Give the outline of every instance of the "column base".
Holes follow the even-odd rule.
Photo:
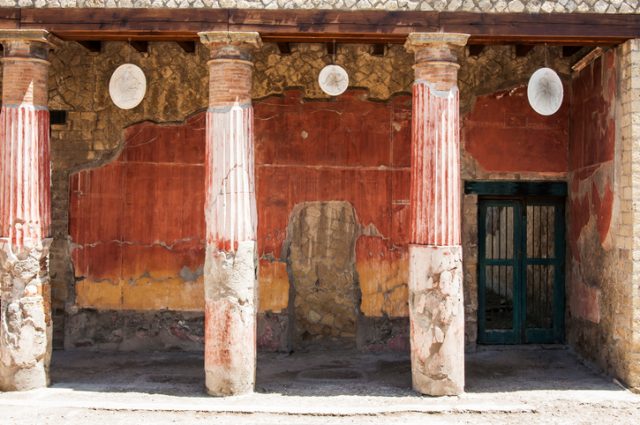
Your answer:
[[[250,393],[254,391],[256,370],[256,333],[257,277],[256,243],[252,241],[240,242],[236,252],[223,252],[212,246],[208,246],[205,267],[205,367],[207,393],[216,396],[226,396]]]
[[[409,305],[410,315],[412,378],[414,391],[433,396],[458,395],[464,392],[464,326],[462,246],[433,246],[411,245],[409,249],[410,256],[409,273]]]
[[[50,382],[46,368],[45,369],[43,361],[40,361],[32,367],[25,368],[13,367],[8,367],[4,366],[0,367],[0,391],[26,391],[34,389],[43,388],[49,386]]]
[[[0,328],[0,391],[22,391],[49,386],[49,365],[51,354],[51,322],[48,304],[43,295],[47,293],[44,287],[49,284],[48,256],[51,239],[45,239],[32,246],[15,250],[5,238],[0,243],[0,290],[1,304],[0,313],[2,317]]]

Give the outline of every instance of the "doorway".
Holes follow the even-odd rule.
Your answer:
[[[565,233],[564,196],[560,196],[544,183],[531,183],[523,186],[519,192],[508,188],[501,194],[499,190],[492,194],[479,195],[478,202],[478,320],[479,327],[478,342],[488,344],[559,343],[564,340],[564,277]]]

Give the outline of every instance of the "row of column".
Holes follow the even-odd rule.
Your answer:
[[[409,295],[413,389],[428,395],[449,395],[462,393],[464,386],[464,361],[461,245],[460,240],[460,175],[456,49],[466,44],[467,34],[415,33],[409,35],[405,48],[415,54],[415,81],[413,87],[413,125],[411,149],[411,229]],[[252,51],[262,45],[258,33],[208,32],[200,34],[201,41],[209,47],[209,107],[207,111],[206,165],[205,353],[206,390],[213,395],[231,395],[254,391],[256,365],[257,254],[256,243],[257,217],[254,170],[253,118],[251,91],[253,66]],[[0,30],[0,41],[4,45],[2,109],[0,115],[0,262],[1,293],[0,362],[0,390],[24,390],[47,385],[51,343],[51,322],[48,304],[48,247],[50,243],[50,180],[48,90],[48,52],[53,46],[53,37],[44,30]]]

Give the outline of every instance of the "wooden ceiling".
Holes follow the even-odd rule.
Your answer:
[[[196,41],[198,31],[258,31],[265,42],[314,42],[403,43],[410,32],[458,32],[471,34],[469,45],[499,44],[537,44],[544,43],[567,46],[615,45],[631,38],[640,38],[640,14],[515,14],[511,13],[499,14],[456,12],[406,12],[372,11],[206,9],[180,9],[32,8],[0,8],[0,28],[44,28],[66,40],[89,41],[129,40],[134,41],[172,41],[183,42]]]

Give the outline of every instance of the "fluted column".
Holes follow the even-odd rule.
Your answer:
[[[48,77],[49,64],[47,60],[53,37],[43,30],[0,30],[0,41],[4,46],[2,93],[2,106],[0,114],[0,280],[1,315],[0,334],[0,390],[6,391],[30,389],[47,386],[49,382],[48,371],[51,353],[51,316],[50,312],[48,251],[50,243],[50,167],[49,144]]]
[[[468,35],[444,33],[414,33],[409,35],[405,47],[415,54],[415,78],[413,89],[410,207],[411,221],[411,236],[409,274],[409,301],[411,332],[412,385],[416,391],[433,396],[462,394],[464,387],[464,321],[461,228],[459,132],[459,100],[457,84],[458,63],[455,50],[466,44]]]
[[[251,93],[253,66],[251,52],[262,44],[258,33],[208,32],[199,34],[202,42],[210,47],[211,57],[209,63],[209,108],[207,112],[206,157],[206,191],[205,210],[207,243],[205,266],[205,367],[207,391],[213,395],[231,395],[252,392],[255,384],[256,356],[257,259],[256,239],[257,219],[254,170],[253,113]]]

